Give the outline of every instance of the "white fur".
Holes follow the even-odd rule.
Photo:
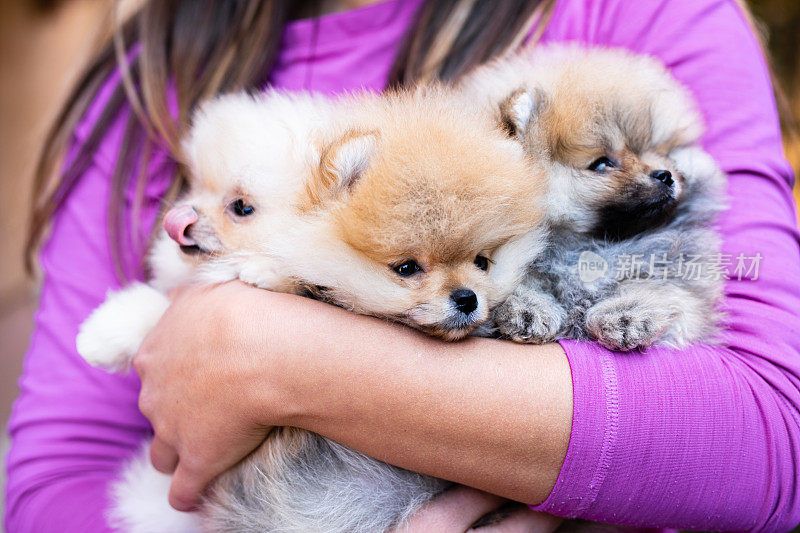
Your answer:
[[[383,269],[378,270],[374,264],[357,251],[349,247],[340,240],[324,214],[302,220],[286,234],[276,237],[274,245],[290,270],[299,278],[310,284],[332,288],[339,297],[338,302],[354,311],[369,314],[386,315],[396,310],[397,302],[405,299],[405,291],[403,287],[387,278]],[[363,287],[371,287],[370,291],[365,291]],[[303,246],[296,246],[299,241]],[[357,301],[353,295],[358,295]]]
[[[122,471],[122,476],[111,485],[111,493],[116,504],[109,512],[108,517],[111,525],[128,533],[198,533],[202,532],[200,516],[195,513],[180,512],[172,508],[168,502],[168,496],[171,476],[156,471],[152,465],[148,454],[149,442],[145,442],[143,446]]]
[[[526,271],[526,266],[531,264],[545,247],[547,234],[543,227],[536,227],[499,247],[493,259],[494,264],[488,273],[503,290],[502,298],[492,304],[496,305],[509,296],[520,282]]]
[[[558,162],[552,162],[548,171],[548,190],[545,200],[548,217],[554,226],[569,224],[576,231],[588,231],[596,222],[596,210],[591,208],[583,199],[593,193],[597,183],[589,183],[580,176],[578,172],[571,168]],[[574,179],[558,179],[566,175],[571,175]]]
[[[682,174],[694,180],[698,180],[717,185],[718,189],[725,185],[725,181],[719,177],[720,173],[719,167],[711,155],[706,152],[699,146],[688,146],[675,149],[670,153],[670,158],[674,163],[678,171]]]
[[[82,323],[76,341],[78,353],[92,365],[114,371],[127,369],[133,356],[138,350],[142,341],[159,320],[169,305],[169,301],[164,294],[146,284],[136,283],[121,291],[109,294],[105,302],[99,307]]]
[[[339,148],[335,156],[332,161],[333,171],[338,176],[338,187],[341,189],[347,189],[352,183],[367,167],[376,145],[376,138],[374,134],[365,134],[356,136],[344,142]]]
[[[519,134],[524,134],[535,110],[534,103],[535,103],[533,91],[524,91],[517,96],[512,103],[510,112],[514,121]]]
[[[232,183],[260,191],[268,201],[258,206],[263,215],[260,222],[269,233],[283,235],[296,219],[293,199],[307,180],[310,166],[318,162],[319,157],[308,135],[323,124],[323,117],[329,107],[320,97],[309,95],[295,96],[275,92],[255,97],[240,94],[221,97],[204,106],[196,115],[191,134],[183,145],[191,166],[230,177]],[[250,254],[221,254],[211,261],[198,261],[182,253],[177,245],[163,231],[155,241],[148,258],[153,278],[150,285],[136,283],[118,292],[109,293],[105,302],[82,324],[76,342],[79,354],[90,364],[113,371],[126,369],[141,343],[169,306],[165,291],[187,283],[215,283],[239,278],[260,287],[270,289],[281,288],[290,282],[268,242],[256,242]],[[129,533],[192,532],[201,530],[198,516],[176,511],[169,506],[167,498],[170,477],[154,471],[144,450],[123,469],[121,477],[111,488],[115,504],[110,513],[114,524]],[[203,176],[194,176],[202,182]]]
[[[152,277],[149,284],[160,291],[165,292],[184,284],[195,276],[195,268],[193,264],[185,260],[178,244],[169,237],[166,232],[161,232],[155,240],[148,256],[148,263]]]

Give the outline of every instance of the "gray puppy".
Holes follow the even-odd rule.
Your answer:
[[[522,342],[542,343],[561,338],[595,339],[611,350],[632,350],[659,344],[680,347],[695,342],[712,340],[720,317],[716,307],[722,293],[722,275],[718,236],[712,225],[723,206],[724,176],[711,157],[698,146],[702,123],[686,90],[654,59],[617,50],[556,47],[543,48],[478,68],[464,83],[464,88],[492,101],[503,128],[523,143],[530,156],[548,167],[546,209],[551,235],[546,251],[532,264],[525,280],[508,300],[494,311],[493,322],[482,331]]]

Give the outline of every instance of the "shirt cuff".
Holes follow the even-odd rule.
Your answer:
[[[531,506],[533,510],[570,518],[580,516],[593,504],[609,470],[619,431],[619,388],[617,372],[612,354],[597,344],[563,339],[559,343],[566,353],[572,376],[573,396],[573,412],[571,434],[566,455],[554,488],[546,500],[539,505]]]

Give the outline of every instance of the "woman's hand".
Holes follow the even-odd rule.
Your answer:
[[[281,307],[284,325],[291,315],[291,304],[301,299],[254,289],[239,283],[229,283],[217,286],[187,287],[174,292],[172,304],[156,327],[147,337],[133,363],[142,380],[140,408],[153,424],[155,435],[151,449],[151,457],[155,468],[166,473],[175,472],[170,493],[170,503],[177,509],[188,510],[193,507],[199,494],[210,480],[243,458],[263,441],[269,428],[268,424],[282,421],[282,412],[264,412],[264,398],[278,391],[276,376],[283,372],[285,348],[292,344],[279,342],[285,329],[267,314],[271,307]],[[282,399],[266,402],[271,406],[289,405]],[[264,344],[266,329],[273,344]]]
[[[509,501],[502,498],[474,489],[462,486],[456,486],[442,494],[430,502],[419,511],[407,522],[392,533],[423,533],[433,531],[444,533],[464,533],[472,528],[473,524],[485,515],[498,509]],[[526,507],[520,506],[496,523],[480,527],[477,531],[484,533],[549,533],[555,531],[562,522],[561,518],[532,511]]]
[[[142,380],[140,408],[153,424],[155,437],[151,453],[155,467],[164,472],[175,470],[169,501],[176,509],[190,510],[209,481],[239,461],[262,442],[270,426],[293,426],[313,431],[391,464],[527,503],[543,502],[556,481],[569,441],[572,407],[571,376],[564,352],[558,345],[530,346],[489,339],[471,338],[455,343],[444,342],[399,325],[293,295],[272,293],[234,282],[217,286],[184,288],[175,293],[173,303],[133,360]]]

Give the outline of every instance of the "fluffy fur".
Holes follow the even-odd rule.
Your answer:
[[[171,480],[171,476],[156,471],[150,462],[149,449],[149,441],[122,469],[121,476],[111,487],[111,497],[114,505],[108,512],[109,523],[116,528],[127,533],[148,533],[169,532],[182,533],[197,532],[201,530],[201,517],[195,513],[186,513],[175,510],[169,505],[167,497]]]
[[[161,234],[150,256],[154,287],[161,291],[185,282],[217,282],[238,278],[259,287],[290,292],[308,292],[354,311],[394,319],[451,340],[470,334],[512,292],[543,245],[541,170],[528,161],[521,146],[498,128],[494,120],[457,95],[440,87],[383,96],[356,96],[335,104],[309,95],[226,96],[205,106],[198,114],[185,147],[191,183],[178,208],[169,212],[164,223],[173,240]],[[132,462],[114,488],[114,521],[128,531],[173,531],[198,527],[213,531],[376,532],[394,527],[447,486],[446,482],[390,466],[314,434],[293,427],[274,430],[262,446],[212,484],[201,510],[202,527],[194,516],[181,523],[165,505],[167,482],[142,459]],[[78,350],[93,364],[110,368],[124,367],[166,305],[162,292],[140,284],[110,298],[82,327]],[[122,339],[104,344],[111,331]],[[468,292],[469,306],[456,300]],[[154,518],[164,511],[163,523]],[[401,269],[413,262],[417,268]]]
[[[86,361],[93,365],[112,371],[128,370],[131,355],[137,352],[143,339],[156,324],[169,305],[169,300],[163,293],[146,284],[135,283],[123,291],[108,294],[104,304],[96,309],[82,324],[76,339],[77,350]]]
[[[329,140],[320,165],[301,200],[313,232],[296,225],[293,236],[302,231],[304,242],[313,243],[313,253],[296,257],[291,269],[313,284],[319,296],[356,312],[387,317],[451,340],[467,335],[488,318],[490,310],[503,301],[519,282],[526,261],[536,257],[543,247],[542,211],[539,204],[543,191],[543,169],[530,165],[514,143],[503,139],[496,125],[467,102],[438,87],[360,101],[348,113],[346,137]],[[451,295],[459,289],[474,293],[477,307],[467,315],[458,311]],[[420,270],[408,276],[399,275],[395,267],[412,260]],[[346,159],[349,166],[364,169],[354,181],[339,160]],[[488,260],[487,270],[476,267],[479,256]]]
[[[679,347],[712,338],[719,318],[715,306],[721,294],[718,239],[712,223],[724,204],[722,197],[724,178],[712,159],[698,146],[702,123],[689,95],[656,60],[618,50],[554,47],[535,50],[482,67],[464,82],[465,92],[487,100],[499,123],[524,145],[529,155],[547,166],[547,221],[552,231],[547,251],[534,262],[523,284],[494,314],[495,327],[501,335],[522,342],[547,342],[558,338],[595,339],[610,349],[629,350],[660,344]],[[703,257],[693,265],[701,275],[685,275],[685,261],[695,256]],[[592,263],[608,267],[599,277],[581,269]],[[639,268],[626,268],[635,261],[645,263]]]

